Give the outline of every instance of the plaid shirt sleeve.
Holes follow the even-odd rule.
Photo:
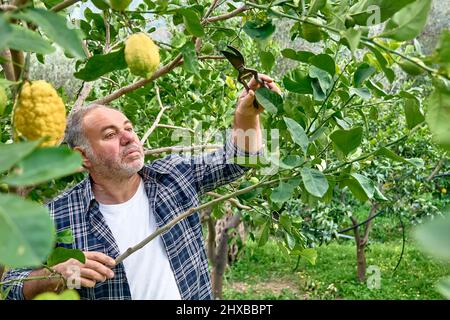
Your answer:
[[[23,288],[24,284],[23,280],[29,277],[29,276],[33,269],[27,269],[21,268],[23,269],[11,269],[6,272],[3,277],[2,282],[7,281],[14,280],[18,280],[4,285],[3,286],[2,290],[8,292],[7,297],[6,295],[6,300],[25,300],[23,293]]]
[[[223,148],[211,153],[207,153],[197,156],[191,158],[191,167],[193,171],[194,184],[199,195],[203,194],[220,186],[230,183],[243,175],[250,167],[240,164],[235,158],[261,156],[263,152],[263,147],[258,151],[253,153],[249,153],[239,148],[233,141],[229,133]]]

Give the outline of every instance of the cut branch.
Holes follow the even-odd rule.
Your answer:
[[[289,176],[276,179],[259,183],[237,191],[232,193],[213,200],[196,207],[191,208],[182,214],[175,218],[163,227],[159,228],[149,236],[136,245],[127,249],[125,252],[116,258],[116,264],[120,263],[129,256],[133,253],[139,250],[143,247],[148,243],[161,234],[167,231],[171,228],[176,224],[187,217],[198,211],[199,211],[223,201],[251,191],[255,189],[260,187],[269,185],[282,180],[287,180],[292,178],[294,176]]]

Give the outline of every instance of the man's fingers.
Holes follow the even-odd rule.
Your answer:
[[[261,84],[258,82],[256,80],[253,76],[252,78],[249,82],[248,85],[250,89],[255,90],[260,87],[261,87]],[[262,81],[266,83],[270,83],[273,82],[273,79],[266,75],[258,73],[258,77],[260,81]]]
[[[95,286],[96,282],[92,280],[89,279],[81,278],[80,283],[82,287],[86,287],[93,288]]]
[[[280,89],[275,83],[276,82],[269,82],[271,83],[267,83],[268,88],[273,91],[279,94],[281,94],[281,90]]]
[[[102,282],[106,280],[106,277],[92,269],[86,268],[82,268],[80,272],[81,278],[83,278],[93,280],[97,282]]]
[[[108,256],[103,253],[99,252],[84,252],[86,259],[98,261],[99,262],[110,267],[114,267],[115,265],[115,260]]]
[[[85,264],[85,268],[88,268],[94,270],[98,273],[107,278],[112,278],[114,277],[114,273],[112,270],[101,263],[98,262],[94,260],[87,259]]]
[[[250,105],[254,102],[253,101],[255,94],[253,90],[249,90],[249,92],[242,98],[241,103],[241,104],[246,105]]]

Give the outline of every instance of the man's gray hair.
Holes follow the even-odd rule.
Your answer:
[[[86,107],[77,110],[69,114],[65,131],[65,136],[64,140],[70,148],[73,148],[79,146],[86,148],[90,148],[89,143],[83,129],[83,120],[86,115],[91,111],[95,109],[102,108],[111,108],[105,105],[93,104]]]

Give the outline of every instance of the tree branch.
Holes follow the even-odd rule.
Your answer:
[[[355,240],[357,244],[357,246],[359,246],[361,242],[360,241],[360,237],[358,224],[356,219],[352,216],[350,218],[354,227]]]
[[[12,59],[11,54],[9,48],[4,50],[0,52],[0,57],[7,61],[5,61],[1,63],[6,79],[10,81],[16,81],[14,69],[12,62]]]
[[[375,202],[377,203],[373,203],[368,217],[368,221],[365,228],[365,232],[361,245],[365,245],[368,241],[369,233],[372,223],[373,220],[371,219],[376,213],[379,207],[379,203]]]
[[[447,153],[445,151],[444,153],[436,166],[432,172],[432,173],[424,180],[428,182],[430,181],[436,176],[443,166],[445,162],[447,157]]]
[[[235,206],[240,209],[249,210],[253,209],[252,207],[241,204],[236,198],[230,198],[228,201]],[[223,196],[222,195],[214,192],[207,192],[206,194],[215,198],[219,198]]]
[[[218,0],[213,0],[213,1],[205,14],[202,20],[203,21],[209,17],[209,16],[216,7],[218,2]]]
[[[188,131],[192,133],[196,133],[195,132],[193,129],[187,128],[182,127],[178,126],[163,124],[158,124],[157,127],[160,128],[176,129],[186,131]]]
[[[222,147],[222,145],[199,145],[199,146],[179,147],[181,146],[165,147],[154,149],[149,149],[144,151],[145,155],[151,155],[163,153],[167,152],[168,153],[175,153],[191,151],[197,150],[210,149],[218,149]]]
[[[210,18],[208,18],[202,21],[202,24],[205,24],[220,21],[226,20],[228,19],[236,16],[243,12],[244,12],[250,9],[248,6],[244,5],[244,6],[238,8],[228,13],[222,15],[216,16],[214,16]]]
[[[159,91],[159,87],[156,85],[155,84],[155,89],[158,102],[160,107],[160,111],[157,116],[154,122],[150,128],[146,132],[141,140],[141,143],[144,144],[144,143],[148,138],[153,131],[154,131],[158,124],[165,110],[169,109],[171,107],[167,107],[163,106],[161,100]]]
[[[107,104],[112,101],[118,98],[127,93],[137,89],[151,82],[169,72],[173,70],[177,66],[181,63],[183,55],[179,54],[169,63],[158,70],[148,79],[143,79],[136,82],[127,86],[121,88],[111,94],[99,99],[94,101],[93,103],[100,104]]]
[[[255,189],[260,187],[269,185],[283,180],[287,180],[293,178],[292,174],[291,176],[275,179],[268,181],[262,182],[237,191],[232,193],[213,200],[196,207],[191,208],[182,214],[178,216],[162,227],[157,229],[149,236],[136,245],[127,249],[125,252],[116,258],[116,264],[120,263],[129,256],[143,247],[148,243],[161,234],[165,232],[171,228],[176,224],[182,220],[196,212],[216,204],[220,202],[237,196],[251,191]]]
[[[50,9],[50,11],[57,12],[63,10],[68,7],[80,1],[81,0],[66,0],[54,6]]]

